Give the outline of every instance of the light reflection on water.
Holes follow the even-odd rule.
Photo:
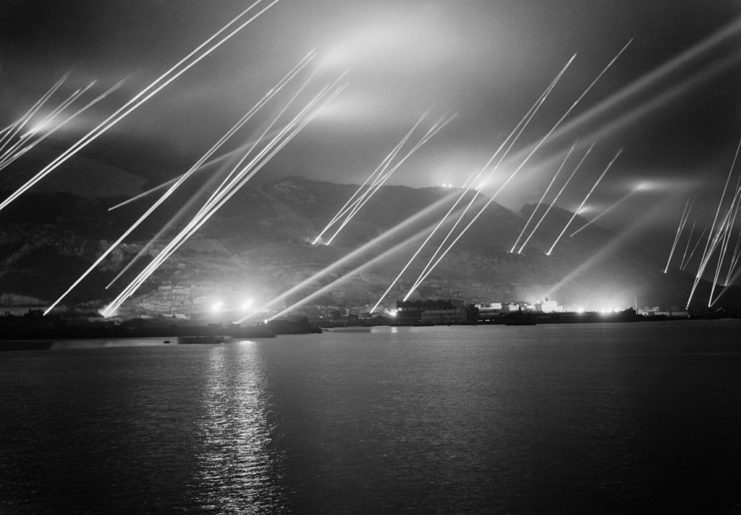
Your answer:
[[[280,513],[286,505],[282,489],[280,456],[271,449],[271,429],[267,416],[269,402],[266,398],[266,379],[262,370],[256,346],[250,342],[241,342],[230,346],[213,346],[208,353],[208,378],[201,402],[201,411],[195,424],[195,431],[201,441],[196,459],[197,471],[190,488],[195,498],[188,504],[221,513],[251,512]]]
[[[56,351],[0,352],[0,513],[167,513],[171,512],[256,513],[460,513],[652,513],[671,512],[722,513],[741,500],[737,480],[741,475],[741,358],[738,341],[739,321],[632,324],[588,324],[573,326],[376,328],[370,333],[327,333],[218,345],[143,345],[123,347],[121,341],[92,348],[76,348],[74,343]]]

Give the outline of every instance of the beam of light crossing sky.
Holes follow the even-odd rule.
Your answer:
[[[737,187],[733,199],[726,216],[726,222],[723,226],[723,233],[721,246],[711,289],[708,302],[708,307],[712,307],[714,303],[713,295],[719,281],[721,270],[725,261],[730,239],[738,212],[737,205],[741,191],[741,187]],[[738,183],[741,184],[741,179]]]
[[[350,211],[362,198],[366,196],[373,186],[388,168],[395,157],[427,115],[428,112],[422,114],[419,119],[386,156],[376,168],[363,182],[321,231],[312,242],[312,245],[316,245],[320,241],[322,237],[333,225]],[[361,194],[365,188],[365,191]]]
[[[608,172],[623,150],[619,149],[592,187],[584,198],[579,206],[574,212],[565,226],[554,242],[546,253],[547,256],[550,256],[555,247],[570,225],[579,213],[591,195]]]
[[[573,151],[576,144],[573,144],[570,148],[553,176],[551,180],[536,204],[509,252],[513,253],[533,219],[536,213],[539,209],[547,195],[566,163]]]
[[[106,308],[104,315],[107,316],[115,312],[123,301],[135,292],[148,277],[168,258],[199,228],[243,185],[256,173],[308,123],[308,118],[297,125],[293,126],[287,135],[283,134],[275,139],[283,138],[263,160],[253,167],[248,164],[249,175],[239,179],[239,184],[213,205],[209,211],[201,214],[194,226],[195,218],[190,225],[183,230],[184,237],[175,238],[137,278],[115,301]]]
[[[249,148],[255,144],[255,140],[250,140],[242,145],[208,161],[199,168],[196,173],[207,171],[213,166],[222,164],[235,156],[241,155]],[[158,191],[166,188],[178,180],[180,176],[176,176],[162,183],[108,208],[109,213],[110,212],[134,202],[152,194]],[[277,134],[277,130],[268,136],[272,137]]]
[[[355,275],[380,262],[400,252],[408,246],[419,240],[431,231],[435,224],[431,224],[418,231],[390,248],[357,266],[351,270],[342,274],[340,277],[325,285],[277,313],[268,318],[268,320],[273,320],[288,313],[312,300],[318,296],[330,291],[338,285],[350,279]],[[273,299],[267,307],[273,307],[278,301],[286,298],[287,294],[283,294],[279,300]],[[248,315],[235,323],[242,323],[254,315]],[[307,285],[317,279],[316,274],[311,279],[304,282]],[[292,294],[297,290],[293,289]]]
[[[557,129],[581,101],[590,91],[625,51],[631,43],[631,38],[599,73],[543,137],[532,147],[527,155],[523,160],[500,186],[496,191],[460,232],[445,250],[441,252],[439,257],[433,262],[429,261],[425,273],[420,275],[412,288],[407,294],[403,300],[407,300],[420,283],[429,275],[450,250],[496,198],[499,194],[529,161],[530,159]]]
[[[710,307],[712,307],[723,295],[727,291],[728,287],[735,283],[741,273],[741,269],[738,268],[739,262],[739,258],[741,258],[741,254],[739,254],[741,241],[741,232],[739,232],[735,247],[733,256],[730,262],[727,276],[724,283],[724,288],[720,291]]]
[[[700,41],[650,72],[645,74],[568,122],[555,133],[552,139],[556,140],[578,130],[581,126],[586,125],[622,102],[639,93],[651,87],[693,61],[698,60],[718,46],[741,32],[741,18],[739,18]],[[593,136],[584,140],[602,139],[601,137]],[[516,155],[513,160],[519,159]]]
[[[728,283],[729,286],[735,284],[735,283],[741,274],[741,268],[737,269],[736,268]],[[719,293],[715,300],[716,304],[718,301],[729,288],[725,286]]]
[[[360,265],[324,286],[268,318],[269,321],[285,315],[291,311],[303,305],[317,297],[329,291],[366,269],[390,257],[399,252],[409,245],[421,239],[433,226],[429,226],[409,237],[378,255]],[[242,323],[251,316],[247,316],[236,323]]]
[[[216,152],[237,132],[270,100],[314,58],[313,50],[292,69],[233,125],[229,130],[216,141],[206,153],[202,156],[158,199],[112,244],[93,263],[73,284],[44,311],[44,315],[48,314],[61,301],[115,249],[191,176],[208,159]]]
[[[7,132],[0,140],[0,156],[4,157],[6,152],[7,145],[20,133],[23,128],[44,105],[51,97],[64,83],[70,76],[69,72],[64,75],[48,90],[35,102],[27,112],[12,125],[12,129]]]
[[[693,246],[691,251],[689,255],[686,260],[681,263],[680,270],[684,271],[691,261],[708,228],[704,226],[703,230]]]
[[[213,200],[206,211],[202,210],[186,226],[140,273],[101,313],[105,316],[111,316],[127,298],[131,296],[156,269],[180,247],[196,230],[202,226],[222,204],[217,200]],[[240,175],[235,178],[235,182],[241,182],[242,177],[248,180],[275,154],[271,150],[279,150],[291,139],[287,136],[296,135],[296,125],[292,125],[288,133],[281,132],[280,136],[276,136],[266,150],[270,147],[271,151],[268,156],[259,162],[263,155],[259,155],[243,169],[249,172],[247,177]],[[221,195],[219,199],[227,200],[237,190],[232,190],[228,196]]]
[[[443,208],[455,195],[451,193],[440,199],[377,236],[324,268],[265,303],[258,311],[267,311],[287,298],[297,293],[330,274],[360,258],[367,253],[374,251],[388,240],[419,223],[431,216],[438,210]],[[241,323],[248,319],[252,315],[248,315],[236,322]]]
[[[730,279],[738,263],[741,256],[739,252],[741,249],[741,230],[737,234],[736,242],[734,248],[730,262],[729,269],[725,280],[725,284],[727,287],[730,283]]]
[[[260,141],[264,140],[281,118],[300,95],[309,85],[318,71],[316,68],[304,81],[279,111],[278,113],[259,135],[253,145],[247,151],[212,193],[202,208],[196,215],[196,217],[206,213],[217,200],[237,185],[243,176],[249,173],[251,178],[254,173],[244,171],[248,168],[243,168],[241,172],[236,172],[257,147]],[[309,111],[314,108],[309,106],[314,102],[320,102],[323,95],[336,86],[338,82],[342,80],[347,73],[347,70],[334,82],[330,85],[324,87],[311,103],[300,112],[291,123],[299,124],[304,111]],[[241,186],[236,187],[238,190]]]
[[[262,311],[268,309],[316,281],[331,273],[340,267],[354,259],[375,248],[383,242],[415,223],[439,209],[455,196],[454,193],[443,198],[381,234],[377,237],[351,252],[285,292],[277,296],[262,307]],[[630,43],[629,41],[582,94],[566,113],[568,114],[597,81],[624,51]],[[561,120],[553,127],[552,132],[558,126]],[[248,316],[239,321],[243,322]],[[536,152],[532,150],[531,155]]]
[[[704,68],[698,71],[689,77],[640,104],[621,115],[611,119],[604,125],[594,130],[582,138],[582,143],[578,144],[575,150],[581,150],[588,141],[599,140],[628,126],[657,110],[665,108],[671,102],[675,101],[685,94],[695,91],[699,85],[726,71],[733,69],[741,59],[741,52],[737,52],[718,60],[711,62]],[[552,156],[547,158],[538,165],[534,167],[533,171],[538,172],[553,165],[556,160],[560,160],[561,151]]]
[[[124,81],[120,81],[112,86],[101,94],[94,98],[77,110],[47,130],[38,138],[21,149],[12,157],[0,164],[0,170],[6,167],[49,137],[80,115],[98,103],[106,98],[117,90],[122,86]]]
[[[310,122],[316,115],[320,109],[324,107],[345,89],[346,84],[338,85],[337,81],[325,87],[307,103],[281,131],[238,173],[233,176],[228,184],[223,186],[217,195],[210,198],[197,214],[139,274],[102,312],[103,316],[111,316],[127,298],[133,295],[149,276],[168,258],[238,191]]]
[[[315,74],[313,72],[308,79],[290,99],[260,136],[237,150],[243,150],[244,154],[237,162],[227,166],[232,170],[225,175],[228,177],[232,177],[234,173],[262,140],[266,138],[268,133],[274,142],[285,133],[286,127],[274,133],[270,133],[270,129],[293,102]],[[151,248],[154,242],[162,237],[186,211],[190,209],[196,200],[197,196],[193,196],[165,225],[137,254],[116,276],[105,288],[108,289],[136,262]],[[203,205],[207,206],[214,198],[224,186],[225,181],[222,180],[221,185],[215,188],[214,191]],[[219,174],[215,174],[201,189],[201,192],[212,187],[219,179]],[[192,219],[196,219],[202,215],[203,209],[202,207]],[[250,171],[245,169],[240,173],[244,174]],[[233,157],[234,151],[227,154]],[[232,184],[237,184],[235,179]]]
[[[525,247],[557,202],[560,197],[563,193],[572,179],[590,154],[596,143],[594,141],[588,148],[569,176],[555,196],[549,204],[546,210],[530,232],[528,236],[517,251],[518,255],[522,253]],[[577,144],[575,143],[572,148]]]
[[[449,216],[463,197],[460,195],[454,204],[430,231],[424,241],[419,246],[391,283],[379,298],[370,311],[371,315],[374,312],[390,292],[426,245],[436,232],[445,222],[449,221]]]
[[[576,57],[576,53],[570,58],[507,136],[480,170],[474,175],[470,176],[465,187],[451,207],[409,260],[387,289],[371,311],[375,310],[434,235],[472,188],[474,192],[465,208],[458,213],[456,220],[438,245],[418,276],[423,276],[429,269],[434,260],[439,254],[458,226],[464,219],[469,210],[478,199],[481,188],[497,171],[506,157],[553,90]],[[489,169],[498,155],[499,159],[493,167]],[[481,176],[489,170],[485,178],[481,181]]]
[[[594,254],[587,259],[544,293],[543,298],[554,298],[555,294],[565,285],[577,278],[581,277],[587,270],[596,265],[605,258],[614,254],[617,249],[624,244],[630,241],[631,236],[650,223],[655,216],[662,211],[663,205],[657,204],[644,216],[638,217],[627,227]]]
[[[273,0],[255,14],[239,25],[233,30],[212,44],[209,44],[217,38],[264,0],[257,0],[208,39],[152,82],[126,103],[46,166],[3,201],[0,204],[0,212],[29,189],[82,149],[148,100],[247,26],[280,0]],[[193,56],[193,61],[187,61]]]
[[[722,245],[726,232],[727,224],[729,224],[732,214],[732,206],[728,210],[719,224],[715,234],[712,238],[712,242],[708,250],[702,257],[698,273],[702,272],[700,275],[704,274],[705,269],[711,260],[718,246],[721,245],[721,250],[719,253],[717,267],[722,262],[723,258]],[[716,282],[715,275],[714,278],[708,303],[708,307],[712,307],[712,296]],[[741,193],[741,189],[737,193]]]
[[[690,213],[690,199],[687,199],[684,206],[677,229],[675,235],[669,254],[665,268],[662,273],[666,274],[667,273],[674,253]]]
[[[50,125],[52,120],[69,105],[82,95],[96,83],[93,80],[86,88],[75,90],[72,94],[40,121],[35,124],[25,132],[19,135],[15,143],[5,150],[0,157],[0,170],[6,167],[11,162],[24,153],[27,150],[15,150],[30,141],[32,136],[39,132],[39,128],[44,128]]]
[[[326,242],[329,246],[342,230],[352,219],[357,213],[383,185],[406,161],[456,117],[456,115],[451,115],[446,117],[441,118],[435,122],[422,137],[407,153],[407,154],[398,161],[374,184],[372,188],[351,210],[347,215],[345,219]]]
[[[629,191],[598,214],[598,215],[587,222],[578,229],[570,234],[569,237],[573,237],[581,231],[597,222],[600,219],[615,209],[630,198],[639,191],[637,188],[634,188]]]
[[[537,112],[575,57],[574,55],[552,81],[536,101],[528,110],[523,117],[515,126],[491,157],[477,173],[469,175],[464,184],[463,190],[445,214],[433,228],[402,269],[397,275],[375,304],[370,311],[372,313],[380,304],[438,230],[446,221],[451,214],[468,193],[473,186],[478,183],[481,176],[493,162],[496,157],[500,154],[510,140],[513,144]]]
[[[709,260],[708,252],[713,234],[714,234],[717,221],[726,192],[737,161],[738,156],[741,149],[741,139],[739,141],[729,172],[711,225],[698,270],[693,283],[686,306],[688,310],[698,284],[704,272]]]
[[[31,127],[24,133],[20,135],[20,139],[25,139],[42,130],[56,117],[70,105],[92,88],[97,82],[97,80],[93,80],[88,85],[83,88],[78,88],[61,103],[50,112],[42,119]]]
[[[198,202],[200,194],[213,189],[221,176],[226,174],[226,170],[235,166],[238,158],[235,153],[238,150],[245,151],[253,146],[254,141],[250,141],[236,149],[224,154],[232,159],[222,164],[219,169],[215,171],[201,188],[198,193],[190,197],[178,210],[175,215],[168,220],[158,231],[155,235],[146,242],[136,254],[118,273],[106,286],[105,289],[110,289],[112,285],[118,281],[126,272],[149,252],[154,246],[158,242],[175,226],[176,222],[182,218],[187,212],[191,211],[194,205]],[[211,164],[221,160],[224,156],[210,161]],[[197,171],[202,171],[208,168],[206,164]],[[167,183],[171,184],[178,179],[177,177]],[[270,136],[270,138],[274,138],[278,131]]]
[[[450,212],[454,209],[460,201],[464,198],[471,188],[474,188],[474,193],[466,206],[436,249],[419,276],[426,273],[434,259],[440,252],[455,230],[478,198],[481,189],[494,175],[529,124],[576,57],[575,53],[566,63],[540,96],[516,125],[480,170],[472,179],[464,190],[459,196],[455,204],[451,207]],[[500,156],[496,163],[488,172],[485,178],[481,181],[482,176],[498,156]],[[450,215],[449,211],[441,222]],[[436,228],[431,234],[436,232]]]
[[[208,163],[213,164],[228,157],[234,157],[237,151],[244,153],[236,163],[229,164],[231,171],[227,173],[221,185],[214,188],[214,192],[206,203],[207,204],[253,151],[260,142],[267,137],[274,138],[282,131],[271,133],[270,130],[288,108],[309,83],[316,73],[315,70],[291,97],[278,114],[262,133],[251,141]],[[192,205],[197,197],[193,197],[162,227],[125,267],[105,286],[107,290],[134,265],[151,248],[155,241],[159,240]],[[289,82],[315,58],[316,52],[312,50],[272,88],[264,96],[256,105],[260,108],[282,90],[285,86]],[[219,174],[215,174],[201,189],[201,191],[212,187],[218,179]],[[191,169],[193,173],[205,169],[206,164],[197,164]],[[238,125],[240,129],[250,117],[245,116]],[[184,176],[180,176],[166,183],[174,183]],[[209,151],[206,157],[210,157],[215,152]],[[236,132],[233,128],[228,134]],[[135,199],[129,199],[125,204]]]
[[[682,257],[680,260],[680,264],[679,269],[682,270],[690,247],[696,226],[696,219],[692,225],[685,247]]]

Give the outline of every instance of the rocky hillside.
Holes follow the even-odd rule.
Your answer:
[[[312,246],[310,242],[352,193],[356,187],[297,178],[252,182],[151,278],[126,307],[129,311],[188,312],[203,310],[217,297],[233,304],[248,297],[258,302],[276,296],[400,223],[404,226],[393,237],[375,242],[369,249],[286,300],[287,305],[393,248],[397,249],[312,300],[311,305],[361,307],[374,303],[416,248],[415,242],[404,246],[400,242],[435,223],[451,204],[440,201],[452,192],[438,188],[417,189],[395,186],[383,187],[347,226],[331,246]],[[683,306],[689,293],[691,276],[677,270],[665,276],[660,260],[629,240],[595,226],[573,238],[565,237],[550,257],[544,253],[571,214],[555,208],[521,256],[508,253],[531,208],[517,214],[493,203],[415,293],[419,297],[461,298],[471,302],[552,298],[565,305],[592,307],[640,305]],[[49,301],[63,291],[147,206],[146,200],[109,213],[106,208],[125,197],[90,198],[68,192],[46,190],[27,194],[0,215],[0,290],[2,294]],[[146,224],[68,299],[69,304],[103,306],[145,262],[134,266],[115,287],[107,292],[103,287],[144,245],[196,193],[195,186],[180,199],[175,199],[150,222]],[[389,306],[406,292],[429,253],[424,251],[387,298]],[[738,291],[724,295],[720,303],[738,309]],[[427,216],[415,218],[415,214],[439,201],[441,205]],[[144,253],[150,257],[167,241],[165,237]],[[707,301],[707,284],[697,294],[698,305]]]

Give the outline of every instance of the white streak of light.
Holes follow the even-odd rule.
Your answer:
[[[685,262],[684,260],[680,269],[683,270],[688,266],[692,259],[708,228],[705,227],[698,238],[693,246],[691,251]]]
[[[684,227],[689,213],[690,199],[687,199],[680,219],[670,251],[666,265],[662,273],[667,274],[670,263]]]
[[[392,175],[414,154],[432,138],[455,118],[456,114],[448,117],[439,119],[406,154],[398,161],[374,184],[373,189],[360,200],[352,209],[345,219],[326,242],[326,245],[331,244],[341,231],[352,219],[355,215]]]
[[[420,231],[369,260],[364,262],[352,270],[343,274],[343,275],[291,305],[285,308],[276,314],[271,316],[268,320],[273,320],[288,313],[293,310],[305,304],[320,295],[326,292],[360,272],[391,256],[410,244],[420,239],[430,230],[432,226],[428,226]],[[250,317],[246,317],[236,322],[241,323]]]
[[[696,225],[696,221],[694,221],[690,231],[682,257],[680,261],[680,270],[683,270],[685,262],[690,246],[695,229]]]
[[[315,238],[312,242],[312,245],[316,245],[321,239],[324,234],[340,219],[344,216],[359,202],[364,198],[388,168],[395,157],[427,115],[429,112],[425,112],[412,127],[385,157],[368,177],[363,182]],[[365,188],[365,192],[361,195],[360,194]]]
[[[112,252],[116,248],[168,198],[208,159],[240,129],[276,94],[315,57],[313,51],[305,57],[285,76],[272,88],[253,106],[200,158],[164,193],[111,245],[93,263],[71,286],[44,311],[44,315],[48,314],[63,299]]]
[[[95,105],[99,102],[103,100],[121,87],[124,81],[120,81],[98,96],[93,99],[76,111],[61,121],[51,129],[47,131],[40,137],[22,149],[14,156],[0,165],[0,169],[4,168],[39,144],[52,135],[58,130]]]
[[[572,216],[563,229],[550,248],[546,253],[547,256],[550,256],[553,250],[569,226],[571,224],[585,204],[590,196],[610,169],[622,152],[622,148],[617,152],[587,194],[582,202],[572,215]]]
[[[533,147],[521,163],[510,175],[484,205],[479,211],[460,232],[447,248],[443,251],[435,262],[429,266],[427,271],[424,276],[420,276],[411,290],[405,295],[405,301],[411,295],[416,288],[433,270],[455,244],[494,200],[496,199],[499,194],[527,163],[545,142],[557,129],[581,101],[601,78],[612,66],[632,42],[632,39],[628,41],[579,96],[556,122],[550,130]]]
[[[280,0],[274,0],[250,18],[199,55],[192,61],[179,70],[177,68],[195,54],[208,43],[233,24],[241,17],[259,4],[263,0],[258,0],[249,7],[175,65],[151,83],[125,104],[79,140],[30,179],[2,202],[0,204],[0,211],[82,149],[148,100],[236,34]]]
[[[106,316],[112,315],[125,300],[135,293],[147,278],[239,190],[243,186],[310,122],[320,109],[335,98],[346,87],[333,85],[322,89],[284,128],[276,137],[272,140],[237,174],[233,178],[229,185],[221,190],[217,196],[211,199],[199,212],[161,252],[139,274],[102,312]]]
[[[595,217],[587,222],[578,229],[570,234],[569,237],[573,237],[581,231],[595,223],[600,219],[615,209],[628,199],[638,191],[637,189],[632,189],[616,201],[606,208],[600,213]]]
[[[6,153],[5,149],[7,145],[22,129],[43,106],[48,100],[62,85],[69,78],[69,73],[66,73],[63,77],[58,80],[49,90],[42,95],[23,116],[12,125],[13,128],[4,135],[0,140],[0,156],[4,157]]]
[[[717,299],[713,300],[713,295],[719,279],[720,274],[727,252],[732,232],[738,213],[738,202],[741,192],[741,188],[737,188],[733,199],[726,216],[726,222],[723,227],[723,235],[721,247],[712,285],[708,303],[708,307],[712,307]],[[729,267],[729,275],[730,273],[730,265]],[[738,182],[741,183],[741,178]]]
[[[536,213],[539,209],[547,195],[566,163],[573,151],[576,144],[573,144],[568,151],[556,171],[550,182],[538,201],[527,220],[509,252],[512,254],[532,221]]]
[[[594,141],[589,147],[570,175],[564,183],[557,194],[551,202],[546,210],[516,253],[521,254],[527,244],[534,235],[549,213],[556,204],[559,199],[572,179],[593,149],[596,143]]]
[[[722,194],[713,219],[697,273],[694,280],[686,306],[688,310],[693,296],[710,258],[708,250],[715,231],[715,227],[727,189],[729,183],[736,164],[739,153],[741,149],[741,141],[740,139],[723,189]],[[709,253],[712,253],[713,248]]]

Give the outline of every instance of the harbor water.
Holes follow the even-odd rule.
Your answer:
[[[162,340],[90,342],[61,342],[49,350],[0,352],[0,513],[149,513],[172,512],[237,513],[732,513],[741,502],[741,321],[720,321],[396,328],[380,327],[367,333],[337,332],[211,345],[164,344]]]

